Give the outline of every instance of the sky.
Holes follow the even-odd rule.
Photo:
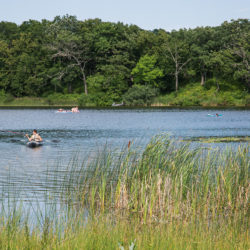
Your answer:
[[[78,20],[84,20],[88,19],[99,18],[103,21],[118,22],[122,22],[125,24],[134,24],[146,30],[163,29],[170,31],[174,29],[177,30],[181,28],[193,28],[203,26],[217,26],[224,22],[232,19],[245,18],[250,18],[250,0],[0,0],[0,21],[7,21],[19,24],[30,19],[41,21],[42,19],[53,20],[54,17],[59,15],[62,16],[66,14],[76,16]]]

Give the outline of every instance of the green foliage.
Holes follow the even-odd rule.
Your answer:
[[[5,93],[4,89],[3,91],[2,89],[0,92],[0,103],[3,104],[8,104],[14,101],[15,98],[9,93]]]
[[[78,99],[78,105],[79,107],[83,107],[88,106],[88,104],[90,101],[90,95],[88,95],[82,94]]]
[[[6,94],[4,90],[2,90],[4,89],[0,90],[0,100],[3,100],[6,96]]]
[[[135,68],[133,69],[131,73],[134,78],[134,83],[137,84],[149,84],[155,86],[157,86],[157,81],[155,80],[160,80],[158,79],[164,76],[163,72],[160,68],[156,66],[157,58],[155,55],[149,56],[150,55],[146,55],[142,57],[141,57]]]
[[[89,94],[87,95],[83,94],[82,93],[78,99],[78,105],[81,107],[100,107],[111,106],[112,102],[113,102],[109,95],[102,92],[98,92],[94,94]]]
[[[4,99],[4,103],[9,103],[13,101],[14,101],[15,97],[14,99],[14,96],[9,93],[7,93]]]
[[[246,91],[238,89],[237,85],[232,85],[225,82],[220,81],[220,89],[224,91],[217,91],[217,84],[215,79],[210,79],[212,80],[207,81],[206,85],[202,87],[199,83],[188,85],[184,88],[180,89],[179,93],[173,93],[160,96],[154,101],[160,103],[167,105],[180,106],[238,106],[243,106],[247,105],[247,101],[249,97],[249,95]]]
[[[100,74],[95,74],[97,75],[93,75],[87,78],[87,80],[89,87],[89,91],[90,93],[101,92],[103,90],[104,86],[103,87],[105,80],[105,76]]]
[[[126,25],[122,23],[103,22],[99,19],[92,19],[84,21],[79,21],[73,16],[66,15],[62,17],[56,16],[53,21],[44,20],[40,22],[33,20],[26,21],[19,25],[8,22],[0,22],[0,88],[13,97],[45,97],[54,93],[60,93],[67,94],[84,92],[91,95],[88,102],[94,105],[109,105],[113,102],[121,102],[124,94],[135,84],[150,85],[158,88],[161,96],[184,87],[198,81],[209,91],[213,86],[218,91],[207,103],[235,103],[234,98],[229,101],[229,94],[220,92],[244,91],[249,93],[250,71],[249,67],[250,53],[249,41],[250,24],[248,19],[241,19],[225,22],[217,27],[202,27],[194,29],[181,29],[177,31],[167,32],[161,29],[152,31],[143,30],[134,25]],[[195,100],[195,95],[190,99],[187,92],[187,97],[175,102],[183,105],[205,103],[200,100]],[[248,103],[245,99],[240,101],[237,96],[237,102]],[[210,79],[216,83],[211,85]],[[173,95],[167,98],[173,99]]]
[[[78,102],[80,95],[76,94],[64,94],[57,93],[53,94],[50,94],[46,99],[47,103],[50,105],[76,105]]]
[[[134,85],[127,91],[128,92],[124,94],[123,99],[126,105],[139,106],[143,106],[151,104],[154,98],[155,97],[156,97],[158,92],[157,89],[147,85],[147,86],[138,85]]]

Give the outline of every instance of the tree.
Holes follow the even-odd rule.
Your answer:
[[[135,84],[143,84],[141,83],[157,86],[157,84],[156,80],[162,77],[163,77],[163,70],[156,66],[157,58],[155,55],[149,56],[151,55],[146,55],[142,57],[141,57],[135,68],[133,69],[131,73],[133,77],[133,80]]]
[[[148,105],[152,103],[153,98],[157,96],[158,92],[156,89],[149,85],[144,86],[135,84],[124,94],[123,99],[126,105],[135,105],[133,106],[140,105]]]
[[[185,42],[183,38],[181,39],[176,36],[176,31],[169,36],[166,36],[165,40],[162,46],[162,51],[168,61],[172,62],[172,63],[174,70],[170,73],[174,75],[175,79],[175,90],[177,93],[179,86],[179,77],[180,73],[182,73],[186,65],[191,61],[191,57],[187,55],[189,54],[189,48],[187,43]]]
[[[139,27],[125,25],[119,22],[119,23],[102,22],[99,20],[88,20],[82,24],[82,32],[89,37],[91,46],[91,51],[94,51],[91,63],[89,65],[89,69],[94,78],[88,76],[87,83],[91,78],[91,83],[93,83],[93,79],[96,79],[102,76],[103,80],[100,87],[105,95],[109,97],[112,101],[121,101],[122,96],[127,90],[131,82],[131,70],[136,66],[138,48],[137,39]],[[90,89],[91,93],[93,93],[93,88]]]
[[[38,39],[31,38],[30,33],[21,33],[18,39],[13,40],[9,46],[4,49],[7,56],[5,56],[4,61],[4,68],[2,68],[3,72],[1,84],[3,84],[5,89],[13,95],[16,96],[36,96],[40,95],[44,88],[47,84],[45,74],[46,74],[46,70],[47,54],[43,49]]]
[[[0,39],[3,40],[4,40],[9,43],[15,39],[17,39],[19,35],[19,27],[14,23],[10,22],[6,22],[2,21],[1,23],[0,21]]]
[[[191,44],[191,48],[192,63],[191,68],[195,71],[196,75],[199,75],[200,79],[201,86],[205,86],[206,77],[210,70],[209,65],[210,55],[211,51],[216,51],[216,44],[215,31],[213,28],[209,27],[204,27],[206,28],[197,28],[188,32],[189,38],[189,43]]]
[[[7,62],[10,54],[7,42],[3,41],[5,40],[0,40],[0,85],[1,89],[6,90],[4,91],[9,90],[8,87],[9,87],[8,74],[10,73],[7,64]]]
[[[143,30],[134,25],[126,25],[122,23],[103,22],[99,19],[91,19],[84,21],[79,21],[73,16],[56,17],[52,22],[47,20],[38,21],[28,20],[19,25],[7,22],[0,22],[0,88],[5,92],[17,97],[28,96],[46,96],[54,92],[71,93],[83,93],[83,97],[91,103],[93,99],[100,104],[110,105],[111,102],[121,102],[123,96],[133,85],[148,86],[159,89],[162,94],[166,92],[178,91],[179,85],[189,84],[200,80],[201,85],[205,85],[206,79],[213,77],[216,81],[211,79],[210,84],[217,83],[217,90],[233,90],[233,85],[241,91],[250,89],[250,71],[249,64],[250,56],[249,52],[250,24],[248,19],[233,20],[216,27],[202,27],[188,30],[182,29],[170,32],[160,29],[149,31]],[[135,93],[141,90],[137,89]]]
[[[236,59],[236,61],[233,65],[234,69],[235,69],[234,76],[235,79],[243,79],[243,80],[245,83],[247,88],[250,89],[250,47],[249,43],[250,37],[249,33],[246,35],[248,38],[243,37],[235,44],[234,45],[231,49],[232,54],[235,55]]]
[[[232,41],[230,45],[230,49],[229,49],[231,53],[234,57],[233,67],[234,69],[234,78],[243,80],[245,83],[247,88],[250,89],[250,43],[249,45],[250,37],[250,29],[249,24],[245,29],[247,30],[244,30],[239,28],[238,30],[237,37]]]
[[[242,83],[246,86],[249,91],[250,84],[250,69],[249,65],[250,55],[250,47],[249,43],[250,35],[250,24],[249,19],[239,19],[237,20],[231,20],[231,22],[225,22],[221,25],[214,28],[218,34],[216,40],[220,42],[218,42],[217,50],[217,54],[223,57],[221,65],[221,70],[218,75],[232,82],[232,80],[236,80],[237,83],[242,85]]]
[[[52,59],[58,58],[65,59],[67,64],[67,65],[61,72],[61,77],[68,73],[68,71],[74,69],[80,72],[80,76],[84,86],[84,91],[87,96],[88,90],[86,78],[86,65],[91,59],[89,47],[87,41],[83,40],[81,36],[77,32],[77,21],[75,17],[65,16],[61,19],[57,17],[54,23],[51,25],[50,30],[56,38],[49,46],[49,47],[52,52]]]

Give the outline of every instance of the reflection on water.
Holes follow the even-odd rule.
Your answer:
[[[110,149],[115,149],[120,148],[131,141],[140,146],[145,145],[150,139],[153,136],[160,133],[169,133],[173,139],[179,139],[197,137],[222,136],[250,136],[250,111],[244,110],[240,111],[230,110],[163,110],[165,109],[127,110],[83,110],[78,114],[56,114],[54,110],[0,110],[0,187],[2,191],[2,195],[10,195],[10,186],[15,186],[18,192],[18,196],[27,199],[42,199],[43,196],[38,194],[46,190],[54,190],[56,194],[55,182],[51,181],[55,172],[59,179],[64,177],[67,170],[67,166],[73,156],[77,155],[80,160],[85,158],[87,154],[92,154],[105,145]],[[27,139],[23,136],[27,133],[31,134],[33,129],[37,129],[44,140],[44,146],[36,148],[30,148],[26,147]],[[224,115],[221,117],[211,117],[207,114],[219,113]],[[13,196],[17,195],[13,191]],[[226,144],[220,144],[221,147]]]

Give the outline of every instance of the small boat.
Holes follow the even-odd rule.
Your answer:
[[[208,114],[208,116],[213,117],[218,117],[223,115],[221,114]]]
[[[123,106],[124,105],[123,101],[122,103],[116,103],[118,104],[114,103],[113,102],[112,107],[116,107]]]
[[[29,141],[29,143],[28,141],[26,145],[31,148],[39,147],[43,145],[43,142],[33,141]]]

